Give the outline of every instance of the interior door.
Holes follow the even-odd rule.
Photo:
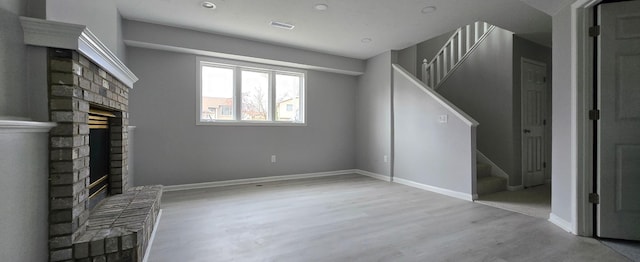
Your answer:
[[[545,183],[545,144],[546,104],[546,90],[547,86],[546,75],[546,64],[523,59],[521,63],[521,100],[522,144],[522,161],[523,183],[524,187],[529,187]]]
[[[598,79],[599,105],[601,116],[598,126],[598,138],[599,166],[597,174],[600,203],[598,207],[598,236],[602,237],[635,240],[640,240],[640,1],[631,1],[605,4],[599,5],[599,23],[601,27],[601,33],[598,39]]]

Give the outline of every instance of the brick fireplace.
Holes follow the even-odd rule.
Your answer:
[[[128,99],[130,91],[137,78],[103,43],[84,26],[26,17],[21,17],[25,43],[45,50],[39,58],[46,64],[47,70],[46,76],[34,75],[38,79],[46,78],[49,120],[56,124],[49,136],[49,261],[142,261],[147,251],[154,227],[161,213],[159,208],[162,191],[162,186],[143,186],[134,188],[127,184],[129,172],[128,131]],[[92,152],[97,146],[90,146],[91,129],[100,127],[106,142],[100,144],[102,162],[99,176],[93,175],[100,181],[92,181],[91,175]],[[91,202],[91,195],[96,195]]]
[[[121,194],[128,188],[127,181],[128,168],[127,157],[128,95],[129,89],[118,80],[76,51],[64,49],[49,48],[48,53],[49,79],[49,98],[50,120],[59,124],[50,131],[50,258],[65,257],[72,254],[72,242],[85,232],[90,212],[89,207],[90,164],[89,129],[89,110],[95,108],[112,112],[114,116],[109,121],[110,144],[109,187],[108,191],[112,194]]]

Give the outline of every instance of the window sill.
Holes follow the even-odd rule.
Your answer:
[[[195,124],[198,126],[273,126],[284,127],[303,126],[307,126],[307,123],[302,123],[282,122],[269,122],[253,121],[255,122],[249,121],[220,121],[202,122],[200,121]]]

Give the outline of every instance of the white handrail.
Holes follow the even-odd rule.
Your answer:
[[[457,68],[489,33],[496,27],[484,22],[476,22],[472,25],[467,25],[457,29],[441,49],[437,52],[435,56],[430,62],[426,59],[423,60],[422,70],[421,75],[422,81],[435,90],[449,77],[451,72]]]
[[[459,118],[463,122],[469,126],[474,127],[480,125],[477,121],[460,109],[441,95],[431,89],[401,66],[397,64],[392,64],[393,72],[398,74],[406,78],[418,88],[423,91],[431,97],[437,102],[448,110],[452,114]]]

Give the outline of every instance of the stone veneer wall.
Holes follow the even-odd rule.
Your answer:
[[[48,48],[49,84],[49,104],[50,120],[59,124],[50,131],[50,142],[49,239],[50,261],[73,261],[73,244],[79,236],[85,233],[89,214],[88,203],[89,189],[89,135],[88,114],[90,106],[112,111],[117,116],[111,120],[111,151],[110,194],[120,194],[128,188],[127,151],[128,101],[129,89],[122,83],[74,50]]]

